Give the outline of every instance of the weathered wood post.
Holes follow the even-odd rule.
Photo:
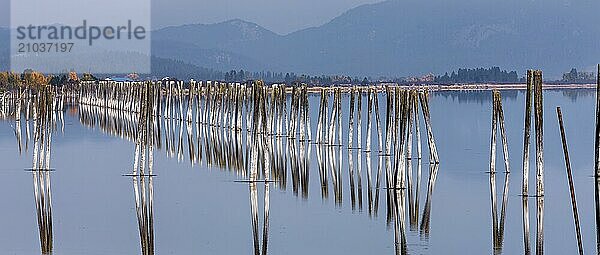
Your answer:
[[[492,94],[492,115],[491,126],[492,124],[491,133],[490,154],[490,174],[494,174],[496,172],[495,168],[496,164],[496,150],[497,128],[497,91],[493,91]]]
[[[360,150],[362,147],[362,97],[362,88],[358,87],[356,91],[357,101],[357,148],[359,149],[359,153],[360,155]]]
[[[505,171],[506,173],[510,173],[509,161],[509,157],[508,144],[506,133],[504,118],[502,103],[502,100],[500,92],[497,92],[497,104],[497,115],[500,129],[500,133],[502,141],[503,151],[503,155],[505,167]]]
[[[354,121],[355,97],[354,92],[355,88],[353,87],[350,92],[350,102],[349,100],[350,105],[349,122],[348,142],[348,146],[347,146],[349,150],[353,149],[353,131]]]
[[[525,95],[525,120],[523,153],[523,171],[522,196],[528,196],[529,160],[530,141],[531,119],[531,102],[533,86],[533,70],[527,70],[527,89]]]
[[[595,183],[595,196],[596,230],[597,228],[596,235],[597,253],[600,253],[600,231],[598,231],[600,228],[600,64],[598,64],[596,96],[596,118],[595,141],[595,167],[594,171]]]
[[[544,233],[543,229],[544,193],[544,187],[543,154],[543,114],[542,81],[542,71],[538,70],[533,71],[534,85],[534,97],[535,119],[535,125],[536,133],[535,131],[536,145],[536,176],[537,216],[536,243],[536,254],[543,254]]]
[[[531,253],[530,242],[530,233],[529,212],[529,202],[527,197],[526,196],[522,196],[522,207],[523,229],[523,235],[524,249],[524,253],[525,255],[529,255]]]
[[[538,70],[533,71],[534,81],[534,104],[536,116],[535,121],[535,125],[536,133],[535,131],[536,145],[536,196],[544,196],[544,185],[543,152],[543,102],[542,79],[542,71]]]
[[[574,186],[569,156],[568,149],[563,121],[561,109],[560,107],[557,107],[557,113],[560,129],[564,155],[567,174],[570,192],[572,205],[574,222],[575,224],[578,243],[579,254],[583,255],[583,251],[582,238],[580,228],[579,218],[578,213]]]

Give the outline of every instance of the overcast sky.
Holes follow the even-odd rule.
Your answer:
[[[165,26],[195,23],[215,23],[231,19],[238,18],[256,23],[279,34],[285,34],[309,27],[318,26],[327,22],[333,18],[352,8],[364,4],[379,2],[382,0],[199,0],[152,0],[153,28],[160,28]],[[8,26],[9,0],[0,0],[0,26]]]

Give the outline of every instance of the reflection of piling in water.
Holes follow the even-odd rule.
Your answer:
[[[307,197],[308,199],[309,183],[310,158],[311,152],[311,146],[305,142],[303,142],[300,146],[301,152],[301,156],[300,156],[302,168],[301,175],[301,179],[302,197],[306,199]]]
[[[404,254],[408,254],[407,251],[406,226],[405,225],[405,189],[387,189],[388,202],[389,200],[392,214],[392,224],[394,224],[394,230],[395,252],[396,255]]]
[[[290,154],[290,167],[292,179],[292,187],[293,193],[297,195],[299,190],[300,178],[300,167],[299,163],[300,161],[298,157],[298,153],[295,142],[291,142],[289,143],[288,144],[288,150]]]
[[[258,199],[257,182],[249,182],[250,197],[251,209],[252,229],[253,237],[254,255],[267,255],[268,240],[269,218],[269,182],[264,182],[264,189],[265,187],[263,206],[264,204],[263,213],[262,244],[262,246],[260,241],[259,220]]]
[[[33,175],[34,191],[41,249],[42,254],[51,254],[53,249],[52,212],[51,185],[50,176],[50,167],[52,132],[55,121],[52,117],[54,96],[53,92],[43,89],[38,92],[34,107],[34,123],[33,140],[34,144],[33,155],[33,161],[31,170]]]
[[[575,224],[578,243],[579,254],[582,255],[583,253],[583,247],[581,234],[577,206],[575,193],[575,189],[573,181],[568,149],[564,127],[563,122],[561,108],[557,106],[557,115],[560,129],[564,155],[567,174],[570,192],[572,205],[574,222]]]
[[[328,183],[327,162],[325,162],[325,156],[324,158],[325,150],[325,146],[319,144],[316,150],[318,167],[319,169],[319,173],[321,192],[321,196],[324,200],[328,198]]]
[[[51,254],[53,249],[52,213],[51,191],[50,178],[50,171],[41,169],[35,170],[35,169],[31,172],[33,173],[34,189],[37,217],[41,250],[42,254]]]
[[[156,106],[154,98],[156,91],[151,83],[146,83],[141,89],[139,94],[138,125],[136,136],[136,142],[134,158],[133,171],[131,175],[133,183],[139,232],[140,233],[141,253],[145,255],[154,254],[153,204],[153,152],[155,144],[154,127]]]
[[[504,118],[501,95],[499,91],[495,90],[492,93],[493,100],[492,115],[492,130],[490,160],[490,190],[491,200],[493,241],[494,253],[500,253],[503,245],[504,229],[505,215],[508,199],[510,170],[509,165],[508,147],[504,122]],[[496,184],[496,139],[498,126],[500,127],[500,131],[502,142],[505,170],[505,178],[500,215],[500,219],[498,219],[497,197]]]
[[[504,236],[504,229],[507,203],[508,201],[508,193],[509,181],[510,173],[505,173],[504,190],[503,188],[502,203],[500,213],[500,218],[498,219],[497,209],[496,177],[496,173],[490,173],[490,191],[492,202],[492,227],[493,235],[492,233],[493,245],[494,253],[501,253],[503,244]]]
[[[327,146],[327,159],[329,166],[332,178],[334,194],[334,198],[336,205],[342,205],[342,178],[340,168],[340,164],[338,164],[338,159],[336,151],[339,151],[341,155],[341,147]]]
[[[597,237],[596,238],[597,252],[600,252],[600,200],[599,196],[600,192],[600,178],[597,176],[594,177],[595,181],[595,190],[594,188],[595,194],[595,206],[596,212],[595,210],[596,226],[596,233]]]
[[[143,175],[139,172],[133,176],[134,194],[136,197],[136,213],[138,222],[138,226],[140,234],[141,254],[148,255],[154,254],[154,239],[153,216],[153,183],[152,168],[148,167],[148,175]]]
[[[539,195],[536,199],[537,218],[536,231],[536,254],[543,254],[544,252],[544,232],[543,228],[544,212],[544,197]]]
[[[502,202],[500,214],[500,218],[497,237],[497,243],[501,251],[502,247],[504,239],[504,231],[506,216],[506,211],[508,203],[509,185],[510,172],[506,172],[505,175],[505,179],[502,198]]]
[[[351,147],[351,143],[349,143],[348,154],[348,172],[350,188],[350,193],[352,209],[354,210],[355,208],[355,195],[356,197],[355,190],[355,182],[354,169],[353,154],[354,154]]]
[[[431,218],[432,202],[433,194],[439,168],[439,164],[430,164],[429,168],[429,174],[428,187],[424,206],[422,216],[420,227],[420,234],[426,238],[428,238],[430,233]]]
[[[529,212],[529,202],[527,196],[522,196],[522,208],[523,230],[524,252],[525,255],[527,255],[531,254],[530,237],[530,233]]]
[[[421,117],[425,126],[431,162],[435,164],[439,159],[433,136],[427,91],[420,89],[390,86],[309,88],[306,84],[296,83],[288,87],[282,84],[265,85],[259,81],[250,81],[244,84],[194,81],[190,83],[163,81],[150,83],[153,108],[150,115],[155,116],[145,132],[152,137],[151,143],[158,148],[163,147],[168,157],[180,160],[188,158],[192,166],[203,165],[233,172],[245,178],[261,178],[268,173],[279,188],[286,189],[287,167],[291,169],[292,192],[306,198],[308,194],[311,150],[313,144],[319,144],[316,148],[322,197],[328,197],[328,184],[332,184],[336,204],[341,204],[345,170],[348,166],[350,194],[351,201],[362,207],[363,156],[367,157],[366,173],[370,213],[377,214],[382,178],[385,171],[386,188],[409,188],[404,197],[408,197],[408,209],[413,229],[418,219],[421,166],[413,166],[413,156],[421,159],[420,122]],[[139,132],[139,121],[144,105],[141,98],[144,92],[143,83],[90,82],[83,85],[80,115],[81,121],[135,141]],[[314,92],[320,92],[316,130],[312,130],[309,95]],[[388,106],[385,119],[380,118],[379,96],[386,96]],[[344,119],[342,107],[350,103],[350,118]],[[378,149],[374,149],[373,131],[376,126]],[[348,163],[344,163],[343,146],[348,148]],[[372,153],[377,150],[377,163],[372,162]],[[363,95],[367,105],[364,114],[362,108]],[[342,93],[349,93],[349,100],[342,99]],[[342,139],[348,139],[347,145],[342,143]],[[366,116],[366,128],[362,123]],[[362,137],[364,128],[367,137]]]

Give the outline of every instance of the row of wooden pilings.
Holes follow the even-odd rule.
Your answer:
[[[50,176],[50,172],[53,171],[50,164],[52,149],[52,133],[56,130],[57,124],[57,114],[60,108],[59,104],[64,101],[64,97],[56,96],[57,90],[49,87],[43,87],[32,91],[27,88],[21,89],[16,93],[13,94],[11,105],[12,112],[8,118],[15,120],[14,130],[19,152],[22,153],[23,147],[22,142],[23,138],[21,132],[23,124],[26,130],[25,141],[25,151],[32,149],[32,166],[26,170],[32,173],[40,245],[42,253],[47,254],[52,252],[53,246],[52,201],[51,199]],[[58,113],[59,119],[62,119],[62,114]]]
[[[305,84],[289,87],[277,84],[270,86],[261,85],[257,82],[252,84],[197,82],[191,82],[187,89],[182,82],[151,83],[154,96],[153,100],[156,107],[151,114],[164,118],[166,127],[178,120],[187,123],[208,125],[235,131],[252,131],[259,105],[255,104],[257,100],[268,105],[264,106],[267,117],[257,120],[259,125],[255,132],[269,136],[282,136],[302,142],[309,142],[332,146],[342,146],[342,123],[341,100],[342,88],[322,88],[316,132],[312,130],[308,96],[308,88]],[[412,153],[412,137],[408,140],[407,135],[412,136],[415,126],[417,139],[421,139],[418,121],[419,103],[420,102],[426,128],[431,164],[439,161],[430,121],[427,91],[407,90],[396,87],[387,87],[385,91],[387,97],[385,119],[385,134],[379,111],[379,91],[372,88],[351,87],[347,90],[350,96],[351,112],[348,123],[348,148],[370,151],[372,146],[371,135],[373,123],[377,126],[377,133],[379,152],[383,156],[394,156],[394,173],[387,173],[390,179],[394,176],[401,176],[402,160]],[[126,112],[139,112],[140,83],[97,82],[81,85],[80,105],[99,106],[106,109],[119,109]],[[364,95],[368,100],[366,144],[362,144],[363,116],[361,101]],[[259,99],[255,92],[258,87],[264,90],[264,99]],[[173,132],[165,131],[166,141],[174,141]],[[334,94],[330,119],[328,118],[330,94]],[[167,143],[167,151],[180,150],[179,146]],[[354,134],[356,129],[358,144],[354,145]],[[401,179],[394,178],[396,184],[403,185]],[[418,153],[421,157],[421,146],[418,142]],[[358,109],[354,111],[356,98]]]
[[[92,126],[97,124],[105,131],[131,139],[136,142],[133,175],[135,187],[145,187],[151,190],[151,184],[143,184],[152,180],[152,161],[154,148],[164,145],[168,156],[183,158],[186,133],[189,157],[192,164],[201,161],[203,148],[207,164],[238,171],[250,185],[260,182],[268,183],[274,181],[285,188],[286,164],[291,163],[294,193],[301,189],[303,196],[308,195],[308,165],[311,145],[326,149],[330,164],[336,159],[334,150],[348,149],[351,162],[352,153],[375,155],[386,166],[378,168],[376,181],[370,179],[373,175],[368,167],[369,213],[373,210],[371,191],[373,186],[378,195],[381,170],[384,169],[388,194],[388,220],[400,225],[398,218],[404,210],[404,192],[409,189],[411,228],[418,222],[418,199],[420,178],[421,140],[421,113],[428,145],[429,160],[433,166],[440,162],[432,129],[427,90],[409,89],[389,86],[383,90],[372,87],[321,88],[315,96],[320,96],[316,130],[312,128],[309,94],[315,93],[305,83],[292,86],[277,84],[268,86],[258,81],[250,84],[193,82],[186,86],[180,82],[119,84],[106,82],[82,85],[80,119]],[[151,201],[152,197],[141,190],[135,194],[143,251],[153,250],[153,242],[151,221],[152,205],[143,201]],[[422,227],[427,236],[433,186],[438,170],[430,167],[430,178],[423,218]],[[339,166],[331,168],[336,203],[341,203],[341,153]],[[350,166],[352,207],[355,203],[354,167]],[[350,105],[350,114],[346,117],[342,110],[342,95],[346,96]],[[411,161],[419,158],[418,174],[413,174]],[[379,98],[384,98],[385,116],[380,113]],[[359,191],[361,184],[360,159],[357,170]],[[327,172],[320,171],[321,180],[327,182]],[[289,159],[285,155],[290,148],[294,150]],[[412,175],[417,175],[416,188]],[[413,147],[416,147],[417,155],[413,157]],[[375,128],[377,140],[372,141]],[[367,103],[365,116],[363,100]],[[299,158],[295,152],[299,146]],[[234,146],[224,146],[220,144],[233,144]],[[347,117],[347,126],[342,124]],[[324,197],[328,191],[322,190]],[[346,136],[348,143],[343,144]]]
[[[543,112],[542,71],[536,70],[527,70],[527,89],[525,93],[525,110],[522,164],[523,168],[522,186],[523,208],[523,238],[525,250],[525,254],[531,254],[529,235],[529,222],[528,197],[535,197],[537,209],[536,212],[536,254],[543,254],[544,242],[544,233],[543,229],[544,221],[544,177],[543,144]],[[502,105],[502,99],[499,91],[495,90],[492,93],[492,118],[490,154],[490,184],[492,227],[492,237],[494,250],[495,254],[501,252],[503,244],[505,215],[508,202],[510,168],[509,161],[508,145],[504,119],[504,111]],[[504,161],[505,175],[504,186],[500,211],[500,217],[498,217],[498,213],[496,185],[496,160],[497,132],[499,126]],[[532,100],[533,104],[535,143],[535,150],[536,154],[535,161],[536,191],[535,195],[529,195],[529,171],[531,130]]]
[[[398,208],[400,201],[393,193],[411,187],[412,177],[405,164],[413,159],[412,153],[413,131],[416,132],[419,160],[421,155],[419,111],[423,113],[423,122],[426,126],[431,162],[436,165],[439,161],[430,122],[427,92],[420,90],[407,90],[397,87],[389,87],[384,90],[387,107],[385,118],[380,117],[378,99],[382,94],[380,90],[371,87],[331,88],[321,89],[320,109],[318,118],[320,131],[315,133],[312,128],[308,85],[300,84],[289,87],[285,85],[265,86],[261,81],[250,84],[192,83],[185,89],[183,83],[113,83],[109,82],[89,83],[84,82],[72,90],[49,88],[45,93],[37,89],[31,98],[32,107],[23,107],[24,111],[31,111],[32,121],[36,130],[44,130],[41,135],[35,135],[34,165],[32,169],[36,178],[36,205],[39,211],[42,251],[52,252],[52,222],[50,196],[50,144],[52,133],[56,128],[56,122],[52,116],[65,111],[65,105],[78,104],[80,122],[86,125],[97,126],[106,132],[128,138],[136,143],[132,173],[127,175],[133,178],[142,254],[154,254],[153,207],[153,166],[154,150],[164,143],[169,150],[177,150],[178,156],[184,145],[181,141],[175,145],[172,124],[180,122],[180,135],[184,126],[190,135],[195,124],[197,139],[200,125],[205,127],[215,135],[207,139],[239,139],[239,135],[246,134],[247,162],[235,163],[238,156],[226,150],[220,152],[225,167],[236,167],[250,183],[278,181],[285,178],[286,173],[276,169],[287,163],[285,158],[277,160],[275,154],[285,152],[285,148],[275,143],[278,138],[307,149],[310,156],[310,145],[340,150],[344,147],[359,154],[372,153],[386,162],[385,171],[389,189],[394,197],[388,199],[394,217],[399,217]],[[342,94],[348,94],[352,113],[348,117],[348,144],[344,144],[345,117],[342,110]],[[301,148],[300,156],[303,166],[295,166],[304,169],[299,178],[303,192],[308,190],[308,160]],[[368,105],[366,146],[363,142],[363,98],[367,98]],[[20,105],[29,101],[28,97],[22,96],[16,104],[10,103],[18,123],[22,115]],[[191,155],[199,155],[199,148],[193,149],[198,140],[188,138],[188,149]],[[371,140],[373,126],[377,126],[379,149],[370,149],[374,144]],[[332,95],[334,104],[331,108],[327,102]],[[265,211],[268,211],[268,194],[265,199]],[[428,226],[428,217],[424,216],[423,226]],[[354,187],[352,183],[352,201],[354,209]],[[336,201],[341,201],[341,193],[336,193]],[[432,184],[426,200],[430,201]]]
[[[0,94],[0,119],[12,119],[17,120],[24,116],[27,119],[33,118],[32,113],[33,115],[32,109],[36,107],[35,103],[39,101],[38,97],[51,96],[53,100],[49,101],[51,111],[57,112],[64,111],[65,106],[76,104],[77,96],[73,87],[69,86],[56,87],[44,85],[42,86],[23,86],[13,90]]]
[[[536,201],[536,254],[543,254],[544,250],[544,148],[543,136],[544,122],[543,114],[544,110],[543,98],[542,71],[538,70],[527,70],[527,89],[525,95],[525,113],[522,163],[523,169],[521,197],[523,197],[523,237],[525,254],[531,254],[529,235],[530,231],[528,202],[527,197],[534,197]],[[492,122],[490,160],[490,191],[492,203],[492,224],[494,252],[501,252],[503,239],[505,213],[507,204],[508,188],[508,181],[510,174],[508,146],[504,124],[504,116],[502,106],[500,91],[492,91]],[[573,180],[562,110],[559,105],[556,109],[565,162],[567,180],[569,187],[574,222],[577,238],[577,245],[579,254],[584,254],[582,237],[580,228],[579,213],[577,207],[575,188]],[[596,225],[600,226],[600,137],[600,65],[598,65],[596,116],[595,155],[595,171]],[[498,217],[495,182],[496,168],[496,138],[498,125],[500,129],[505,168],[505,179],[500,220]],[[535,195],[529,193],[530,147],[532,121],[531,116],[533,112],[533,116],[535,140],[535,176],[536,190]],[[597,248],[600,253],[600,231],[597,231]]]

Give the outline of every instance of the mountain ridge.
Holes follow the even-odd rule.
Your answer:
[[[259,66],[247,65],[245,69],[278,71],[315,74],[343,74],[373,76],[400,76],[420,74],[430,72],[439,73],[464,68],[486,66],[500,66],[523,73],[527,68],[541,68],[551,76],[558,76],[572,67],[591,67],[600,57],[600,48],[596,46],[600,39],[600,30],[592,25],[600,19],[592,10],[600,9],[600,4],[590,1],[567,2],[552,0],[543,2],[506,0],[501,2],[485,0],[450,3],[438,0],[389,0],[383,2],[363,5],[349,10],[320,26],[303,29],[284,35],[265,36],[252,40],[242,41],[240,34],[225,38],[202,31],[201,36],[187,33],[188,41],[200,48],[208,48],[238,54],[260,62]],[[219,43],[201,41],[201,37],[208,38],[223,38]],[[163,31],[157,31],[158,37],[164,36]]]

